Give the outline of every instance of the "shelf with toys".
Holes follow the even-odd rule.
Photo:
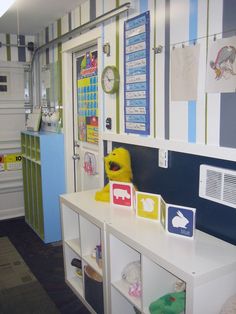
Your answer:
[[[60,196],[61,202],[61,207],[62,227],[65,272],[66,282],[86,306],[91,313],[103,312],[105,296],[104,296],[104,286],[106,278],[103,260],[104,258],[104,249],[105,245],[104,238],[104,222],[108,217],[105,211],[100,215],[95,215],[96,208],[91,200],[91,205],[90,210],[85,210],[87,200],[83,198],[79,200],[81,201],[80,206],[77,206],[77,200],[76,193]]]
[[[152,314],[162,305],[175,303],[177,313],[192,313],[196,314],[205,313],[213,314],[219,312],[226,299],[236,292],[236,252],[234,246],[198,230],[194,231],[194,238],[171,234],[164,229],[161,222],[137,216],[134,209],[95,200],[96,191],[92,190],[68,194],[61,196],[63,239],[66,281],[93,314],[93,307],[87,299],[87,295],[85,275],[87,264],[102,280],[102,285],[104,308],[103,314],[133,313]],[[94,248],[101,243],[102,249],[101,271],[97,262],[92,257]],[[75,257],[82,260],[82,277],[77,278],[75,267],[70,264]],[[76,241],[80,244],[74,248]],[[223,286],[228,289],[218,289]],[[177,211],[184,209],[177,207]],[[176,206],[171,205],[171,210]],[[81,284],[76,284],[77,280]]]

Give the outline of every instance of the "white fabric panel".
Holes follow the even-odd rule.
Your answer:
[[[164,52],[165,46],[165,0],[161,0],[157,2],[156,9],[156,45],[159,46],[159,45],[163,46],[163,52],[155,55],[156,61],[156,87],[155,85],[156,93],[156,137],[159,139],[164,139],[165,123],[165,119],[164,96],[165,89],[164,82],[164,68],[165,56]]]
[[[44,43],[45,45],[45,32],[43,31],[42,30],[39,34],[38,41],[39,39],[39,46],[43,45]]]
[[[202,144],[206,143],[205,142],[205,86],[206,62],[206,49],[207,49],[206,45],[207,39],[206,40],[207,30],[207,2],[204,0],[198,0],[198,37],[206,37],[198,40],[197,43],[200,44],[199,72],[198,79],[198,95],[196,105],[196,142]]]
[[[103,0],[104,2],[104,13],[105,13],[115,8],[116,8],[116,0],[108,0],[110,1]]]
[[[0,95],[0,153],[5,154],[19,153],[21,151],[20,144],[20,131],[25,128],[24,92],[24,72],[23,63],[3,62],[0,65],[0,73],[7,75],[8,87],[8,92]],[[1,173],[0,188],[0,195],[1,200],[0,205],[0,219],[4,219],[19,216],[24,214],[23,189],[22,177],[19,171],[5,171]],[[12,187],[9,187],[8,181],[11,180]]]
[[[139,13],[140,15],[140,0],[134,0],[132,1],[131,2],[131,6],[129,11],[128,12],[128,19],[129,19],[138,15]]]
[[[23,216],[24,214],[24,208],[23,191],[22,193],[23,187],[21,187],[21,191],[12,192],[4,194],[1,194],[0,211],[0,220],[8,219]]]
[[[97,17],[103,14],[104,12],[104,0],[96,0],[96,17]]]
[[[68,14],[64,15],[61,19],[61,35],[62,35],[68,32],[69,31],[68,26]]]
[[[72,29],[74,29],[81,25],[80,15],[81,9],[80,5],[79,7],[78,7],[74,10],[72,12],[72,17],[71,15],[72,21]]]
[[[215,145],[219,146],[220,114],[220,100],[221,96],[217,92],[216,94],[208,93],[207,104],[207,144],[211,145]],[[223,0],[213,1],[215,0],[209,0],[209,35],[220,33],[222,32],[222,27],[223,5]],[[222,34],[216,36],[218,38],[222,38]],[[213,37],[209,37],[209,42],[213,40]]]
[[[127,18],[127,13],[122,13],[124,14],[120,15],[119,30],[119,35],[120,33],[119,40],[119,53],[120,57],[119,61],[120,69],[119,68],[120,76],[120,86],[119,90],[120,96],[120,132],[123,133],[124,131],[124,78],[124,58],[120,56],[124,56],[124,23]]]
[[[154,24],[151,22],[154,21],[154,13],[155,15],[154,8],[154,2],[155,1],[151,0],[148,3],[148,9],[150,12],[150,55],[149,53],[150,59],[150,98],[149,102],[150,110],[150,136],[154,137],[154,118],[155,120],[154,113],[154,87],[155,89],[154,82],[154,56],[153,49],[152,49],[154,46]]]
[[[11,61],[18,61],[18,48],[16,47],[11,46]],[[11,45],[17,45],[17,35],[11,34],[10,37],[10,41]]]
[[[81,4],[81,25],[82,25],[90,21],[90,3],[91,2],[87,1]]]
[[[0,60],[3,61],[7,61],[7,50],[5,46],[2,46],[0,49]],[[2,44],[6,44],[6,35],[4,34],[0,34],[0,42],[2,42]]]
[[[188,41],[189,37],[189,0],[171,0],[170,3],[170,44],[173,44],[185,41]],[[170,126],[170,140],[188,141],[188,102],[184,101],[172,102],[171,99],[171,94],[170,96],[170,106],[169,110],[170,118],[169,122]],[[170,90],[171,92],[171,85]]]
[[[115,18],[112,18],[113,23],[112,21],[111,23],[111,19],[107,22],[105,23],[104,32],[104,43],[109,42],[110,44],[111,54],[108,58],[104,53],[104,67],[108,66],[109,65],[115,65],[116,63],[116,36],[114,36],[116,28]],[[105,121],[107,117],[111,117],[112,119],[112,129],[110,130],[105,130],[108,132],[116,132],[116,96],[115,94],[111,95],[107,94],[104,93],[104,113]],[[121,75],[121,79],[123,82],[123,78]]]

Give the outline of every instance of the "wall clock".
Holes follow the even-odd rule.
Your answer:
[[[102,87],[105,93],[112,94],[116,93],[119,89],[119,86],[120,78],[118,69],[114,66],[106,66],[103,71],[102,73],[101,80]]]

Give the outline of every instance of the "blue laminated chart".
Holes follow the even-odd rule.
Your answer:
[[[149,57],[150,47],[150,40],[149,36],[150,32],[150,20],[149,11],[148,11],[134,18],[127,20],[124,24],[124,98],[125,132],[146,135],[150,135],[150,99],[149,95],[150,87],[149,77],[150,61]]]

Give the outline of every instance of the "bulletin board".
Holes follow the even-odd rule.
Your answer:
[[[150,135],[150,98],[149,94],[150,90],[149,74],[150,64],[150,60],[149,56],[150,50],[150,18],[149,11],[128,20],[124,24],[124,111],[125,133],[132,133],[144,135]]]
[[[79,140],[95,144],[99,143],[98,142],[98,114],[97,91],[98,87],[97,66],[97,51],[88,51],[82,56],[77,59],[77,96],[78,130],[78,136]]]

